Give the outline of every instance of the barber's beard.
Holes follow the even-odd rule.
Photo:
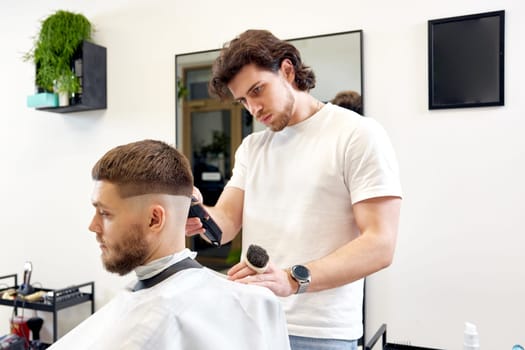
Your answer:
[[[272,131],[277,132],[282,130],[289,125],[291,119],[293,108],[294,102],[294,98],[290,90],[286,89],[286,93],[284,97],[284,106],[281,112],[277,114],[272,123],[269,127]]]
[[[131,226],[125,239],[118,243],[112,245],[107,255],[104,254],[101,256],[103,264],[107,271],[117,273],[122,276],[130,272],[137,267],[143,264],[148,255],[148,246],[144,237],[144,233],[140,226],[135,224]]]

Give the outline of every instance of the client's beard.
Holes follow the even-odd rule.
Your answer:
[[[112,254],[106,257],[102,256],[102,261],[107,271],[117,273],[122,276],[127,274],[137,267],[143,264],[148,255],[148,246],[144,237],[144,233],[139,225],[132,225],[125,240],[118,244],[112,247]]]

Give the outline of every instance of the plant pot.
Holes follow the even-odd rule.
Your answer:
[[[69,94],[66,92],[60,92],[59,94],[58,92],[59,100],[59,106],[63,107],[65,106],[69,106]]]

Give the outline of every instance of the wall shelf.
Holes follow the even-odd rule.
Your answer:
[[[106,48],[86,41],[84,41],[75,54],[72,59],[71,66],[74,67],[75,73],[81,80],[82,92],[70,100],[70,105],[61,107],[47,107],[35,108],[38,110],[59,113],[68,113],[94,110],[105,109],[107,105],[107,52]]]

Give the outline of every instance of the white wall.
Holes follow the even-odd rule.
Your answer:
[[[51,289],[92,280],[96,281],[97,307],[104,305],[132,276],[122,278],[108,274],[101,268],[97,243],[87,227],[92,214],[90,168],[110,146],[150,137],[175,143],[174,54],[215,48],[247,28],[268,28],[283,39],[359,29],[364,33],[364,91],[367,116],[376,118],[387,128],[398,154],[405,195],[396,257],[393,266],[371,277],[368,284],[369,334],[385,321],[388,325],[390,339],[449,349],[461,349],[463,322],[468,320],[478,325],[483,349],[510,349],[513,343],[524,343],[525,285],[524,253],[525,239],[522,222],[525,170],[525,131],[523,87],[525,49],[523,45],[525,5],[518,0],[410,1],[317,1],[287,2],[272,0],[258,3],[233,0],[228,2],[167,0],[104,1],[22,0],[3,5],[0,14],[0,76],[3,82],[0,86],[0,158],[3,162],[0,174],[0,275],[21,272],[25,259],[34,262],[33,280]],[[505,107],[428,111],[427,106],[427,20],[495,10],[506,9]],[[96,26],[95,41],[108,49],[108,110],[65,115],[34,111],[25,107],[25,97],[33,92],[34,68],[20,57],[31,45],[31,38],[38,30],[38,21],[58,9],[83,12]],[[8,332],[9,309],[0,307],[0,334]],[[62,312],[61,333],[69,328],[74,312]],[[50,339],[48,318],[44,339]]]

